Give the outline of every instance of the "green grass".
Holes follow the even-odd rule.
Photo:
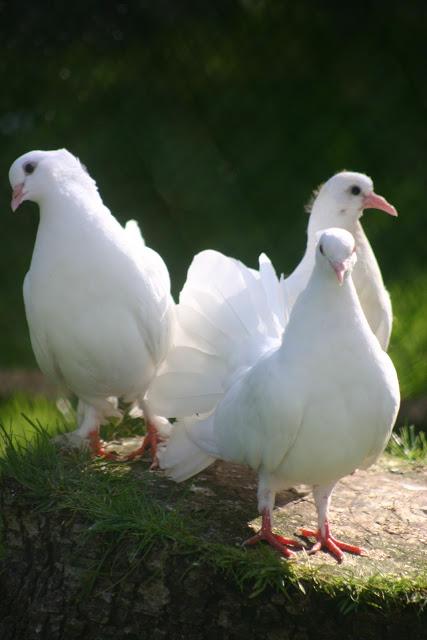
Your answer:
[[[413,425],[408,426],[406,425],[396,432],[393,433],[387,447],[387,451],[393,456],[401,458],[411,462],[422,462],[427,460],[427,438],[424,431],[417,431]]]
[[[94,572],[94,580],[104,564],[123,551],[124,545],[137,561],[156,545],[172,545],[174,551],[188,555],[226,575],[233,581],[238,589],[244,589],[253,597],[269,588],[291,597],[297,591],[304,594],[317,593],[335,602],[340,611],[345,613],[364,606],[387,610],[412,604],[419,611],[427,604],[427,572],[416,575],[375,575],[366,577],[356,576],[348,568],[285,562],[275,552],[265,547],[247,550],[237,547],[210,541],[204,533],[203,527],[207,525],[202,518],[187,518],[185,512],[185,502],[189,494],[188,486],[167,487],[168,501],[174,508],[165,508],[165,499],[158,493],[159,479],[145,470],[135,475],[131,466],[110,463],[100,460],[94,460],[84,453],[60,454],[50,440],[56,428],[63,429],[66,425],[45,402],[40,400],[25,405],[27,410],[32,409],[32,418],[22,422],[19,402],[6,404],[0,410],[0,418],[3,422],[0,433],[1,452],[0,471],[3,477],[12,478],[20,484],[38,509],[78,514],[86,520],[88,536],[96,535],[98,544],[101,535],[103,551],[99,566]],[[16,412],[16,422],[20,425],[19,438],[14,434],[12,405]],[[50,428],[46,429],[40,425],[45,416],[50,416]],[[8,416],[9,426],[5,426],[4,415]]]
[[[396,367],[398,373],[402,397],[405,398],[425,394],[427,389],[427,278],[424,274],[420,274],[404,281],[396,282],[390,289],[393,305],[394,317],[393,334],[389,353]]]
[[[22,393],[18,393],[8,398],[0,399],[0,421],[4,429],[9,433],[13,442],[28,443],[37,436],[33,424],[43,425],[43,430],[47,433],[56,433],[67,428],[69,424],[67,420],[53,403],[43,396],[30,396]],[[0,439],[0,455],[2,454],[5,443],[5,439]]]

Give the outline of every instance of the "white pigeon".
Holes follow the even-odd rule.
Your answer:
[[[259,272],[248,268],[243,264],[216,251],[203,251],[194,257],[176,309],[178,325],[173,347],[150,388],[148,397],[157,413],[177,417],[183,417],[212,410],[224,393],[233,377],[256,362],[259,356],[280,344],[291,310],[299,294],[304,290],[314,265],[316,234],[327,226],[345,228],[355,236],[358,258],[353,277],[362,307],[369,323],[383,349],[387,349],[392,325],[392,312],[390,298],[386,289],[374,254],[359,221],[365,207],[375,207],[397,216],[396,209],[382,197],[374,193],[372,180],[362,173],[344,172],[335,175],[322,186],[314,199],[308,227],[306,253],[298,266],[288,278],[279,281],[267,256],[260,255]]]
[[[388,348],[392,327],[392,310],[390,297],[385,287],[375,255],[359,221],[365,209],[372,208],[381,210],[393,216],[398,216],[396,209],[381,196],[377,195],[373,190],[373,183],[370,177],[360,173],[343,171],[335,175],[322,185],[315,195],[311,209],[307,233],[307,248],[303,258],[296,269],[285,281],[285,293],[288,307],[291,308],[298,296],[305,287],[313,267],[317,232],[330,227],[337,227],[347,229],[355,237],[358,261],[353,274],[353,280],[363,309],[369,324],[384,350]]]
[[[247,544],[265,540],[287,557],[293,554],[287,546],[296,544],[273,533],[271,527],[276,492],[299,484],[312,485],[318,518],[318,531],[302,530],[302,535],[315,537],[317,541],[311,552],[326,548],[341,562],[344,550],[360,554],[362,548],[335,540],[330,533],[328,513],[332,491],[338,480],[360,468],[366,468],[374,462],[383,450],[390,435],[399,407],[399,386],[394,366],[372,332],[361,307],[351,275],[356,259],[354,236],[345,230],[333,228],[322,232],[314,250],[314,266],[306,287],[295,303],[280,346],[261,357],[232,383],[213,411],[208,415],[179,420],[174,427],[167,445],[159,455],[160,466],[176,481],[183,481],[205,468],[217,458],[248,465],[258,472],[258,507],[262,517],[262,529]]]
[[[170,348],[174,305],[170,293],[169,273],[161,257],[145,245],[136,222],[131,221],[123,228],[102,201],[95,183],[77,158],[64,149],[52,151],[31,151],[18,158],[10,168],[9,177],[13,192],[11,205],[14,212],[25,199],[39,204],[40,220],[30,268],[24,280],[24,299],[32,346],[39,366],[48,378],[74,392],[79,399],[77,431],[67,435],[70,443],[84,446],[90,443],[94,452],[101,453],[98,428],[109,416],[122,416],[117,408],[119,399],[141,406],[150,433],[144,444],[157,445],[154,424],[160,425],[164,420],[154,415],[145,399],[146,390]]]

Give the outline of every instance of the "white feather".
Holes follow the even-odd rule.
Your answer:
[[[307,285],[294,306],[281,344],[269,353],[263,355],[227,388],[223,397],[209,416],[180,421],[174,430],[161,459],[161,466],[177,481],[186,479],[217,457],[249,465],[259,473],[259,508],[262,513],[271,512],[276,490],[299,484],[313,485],[320,529],[324,535],[331,492],[337,480],[359,468],[369,466],[383,450],[393,427],[399,404],[399,387],[393,364],[372,333],[361,307],[350,273],[355,261],[354,240],[349,233],[341,229],[331,229],[321,234],[322,251],[316,250],[314,268]],[[345,264],[348,277],[339,287],[333,267],[336,263]]]
[[[201,411],[212,410],[224,390],[263,355],[279,345],[293,306],[301,293],[305,288],[313,270],[316,240],[319,230],[332,226],[346,228],[354,234],[359,258],[354,271],[354,280],[361,304],[371,328],[383,348],[387,348],[391,331],[392,317],[390,298],[383,284],[382,277],[373,252],[359,222],[363,210],[361,197],[351,195],[351,186],[357,183],[362,194],[373,193],[372,180],[362,174],[344,172],[331,178],[318,193],[311,212],[306,252],[299,265],[289,277],[278,279],[269,259],[264,253],[259,256],[259,271],[248,268],[238,261],[211,250],[201,252],[193,258],[177,309],[177,324],[179,330],[174,341],[175,347],[190,345],[195,349],[180,366],[162,368],[150,391],[150,400],[159,412],[182,417]],[[215,366],[206,359],[196,373],[189,363],[197,350],[214,355],[222,367]]]
[[[173,305],[167,268],[159,255],[145,245],[136,222],[130,221],[124,229],[103,204],[94,182],[82,168],[78,160],[65,150],[29,152],[15,161],[10,169],[10,182],[16,193],[21,187],[26,199],[40,203],[40,221],[30,268],[24,282],[24,298],[32,345],[40,368],[56,382],[60,382],[78,396],[82,404],[80,426],[84,423],[84,434],[115,411],[110,398],[123,398],[130,403],[142,401],[150,383],[168,351],[172,338]],[[29,162],[34,168],[30,175],[24,171]]]
[[[179,421],[175,423],[166,446],[160,448],[158,455],[159,465],[168,470],[168,476],[178,482],[186,480],[206,468],[215,461],[215,457],[209,452],[209,442],[212,438],[212,419],[207,418],[202,421],[197,419],[190,419]],[[197,435],[198,437],[197,443],[192,441],[192,436]],[[200,449],[200,442],[204,442],[206,449]],[[218,450],[213,451],[218,456]],[[196,427],[196,433],[194,434],[194,427]]]
[[[356,241],[358,260],[352,276],[364,312],[371,328],[384,350],[387,350],[391,334],[392,324],[392,311],[390,297],[385,287],[380,269],[373,251],[360,222],[363,211],[363,202],[366,197],[373,194],[373,184],[371,179],[363,174],[352,172],[341,172],[330,179],[321,187],[313,203],[307,233],[307,248],[302,260],[286,281],[288,307],[291,309],[299,294],[304,290],[313,269],[317,233],[330,227],[339,227],[351,232]],[[398,215],[393,207],[382,198],[386,207],[380,203],[378,206],[393,215]],[[350,192],[353,186],[360,188],[360,195],[355,196]]]
[[[264,254],[260,257],[260,272],[249,269],[241,263],[218,252],[210,250],[196,254],[190,267],[185,285],[180,296],[180,302],[176,309],[177,322],[181,332],[175,339],[175,345],[150,388],[148,396],[150,402],[157,412],[176,417],[183,417],[213,409],[220,398],[233,380],[254,363],[261,355],[278,346],[286,323],[282,290],[270,262]],[[192,345],[192,350],[182,351],[184,345]]]

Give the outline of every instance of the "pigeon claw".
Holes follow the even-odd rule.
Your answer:
[[[323,536],[319,529],[315,531],[313,530],[303,528],[299,530],[300,535],[307,537],[313,537],[317,540],[308,552],[311,555],[325,548],[340,564],[344,560],[344,552],[351,553],[357,555],[367,555],[367,551],[361,547],[340,541],[331,536],[328,523],[325,523],[325,532]]]
[[[291,539],[288,539],[272,532],[267,532],[259,531],[256,535],[243,542],[243,546],[252,545],[262,541],[264,541],[268,543],[282,555],[287,558],[295,557],[295,553],[286,547],[293,546],[297,548],[302,548],[302,545]]]
[[[97,456],[101,456],[105,459],[117,462],[129,462],[141,457],[150,446],[151,450],[151,454],[152,462],[150,466],[151,471],[159,466],[157,454],[157,450],[159,438],[156,429],[152,425],[148,424],[148,431],[146,436],[142,440],[141,445],[129,453],[124,455],[120,455],[110,451],[106,451],[105,448],[100,445],[99,435],[90,434],[90,440],[92,453]]]
[[[269,544],[286,558],[291,558],[295,556],[294,552],[287,548],[289,546],[299,549],[304,548],[302,544],[292,539],[288,539],[278,534],[274,534],[271,529],[271,519],[268,510],[264,510],[262,514],[262,523],[261,530],[256,534],[243,542],[243,546],[253,545],[261,541],[265,541]]]
[[[101,444],[101,440],[99,434],[98,429],[90,432],[88,437],[90,450],[94,457],[106,457],[106,453],[104,448]]]
[[[151,457],[152,461],[149,469],[154,469],[159,466],[158,461],[157,454],[158,438],[156,429],[152,425],[148,424],[147,434],[143,439],[141,445],[136,449],[125,456],[120,458],[121,461],[131,461],[136,459],[142,457],[148,448],[151,448]]]

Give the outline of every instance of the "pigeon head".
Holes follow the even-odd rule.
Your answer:
[[[340,285],[342,285],[344,281],[351,273],[355,265],[357,260],[354,237],[346,230],[339,228],[331,228],[318,234],[318,239],[316,253],[316,260],[320,267],[328,272],[331,267],[337,278]]]
[[[30,151],[16,159],[9,170],[9,179],[12,189],[12,196],[11,207],[14,212],[24,200],[30,200],[40,205],[47,197],[55,193],[64,195],[72,190],[73,185],[81,190],[97,192],[96,184],[86,171],[78,159],[65,149],[50,151]]]
[[[398,216],[396,209],[381,196],[377,195],[373,189],[373,183],[370,177],[360,173],[343,171],[335,175],[322,185],[316,194],[311,210],[311,220],[317,229],[331,227],[339,227],[351,230],[358,219],[362,216],[364,209],[372,208],[381,210],[393,216]]]

